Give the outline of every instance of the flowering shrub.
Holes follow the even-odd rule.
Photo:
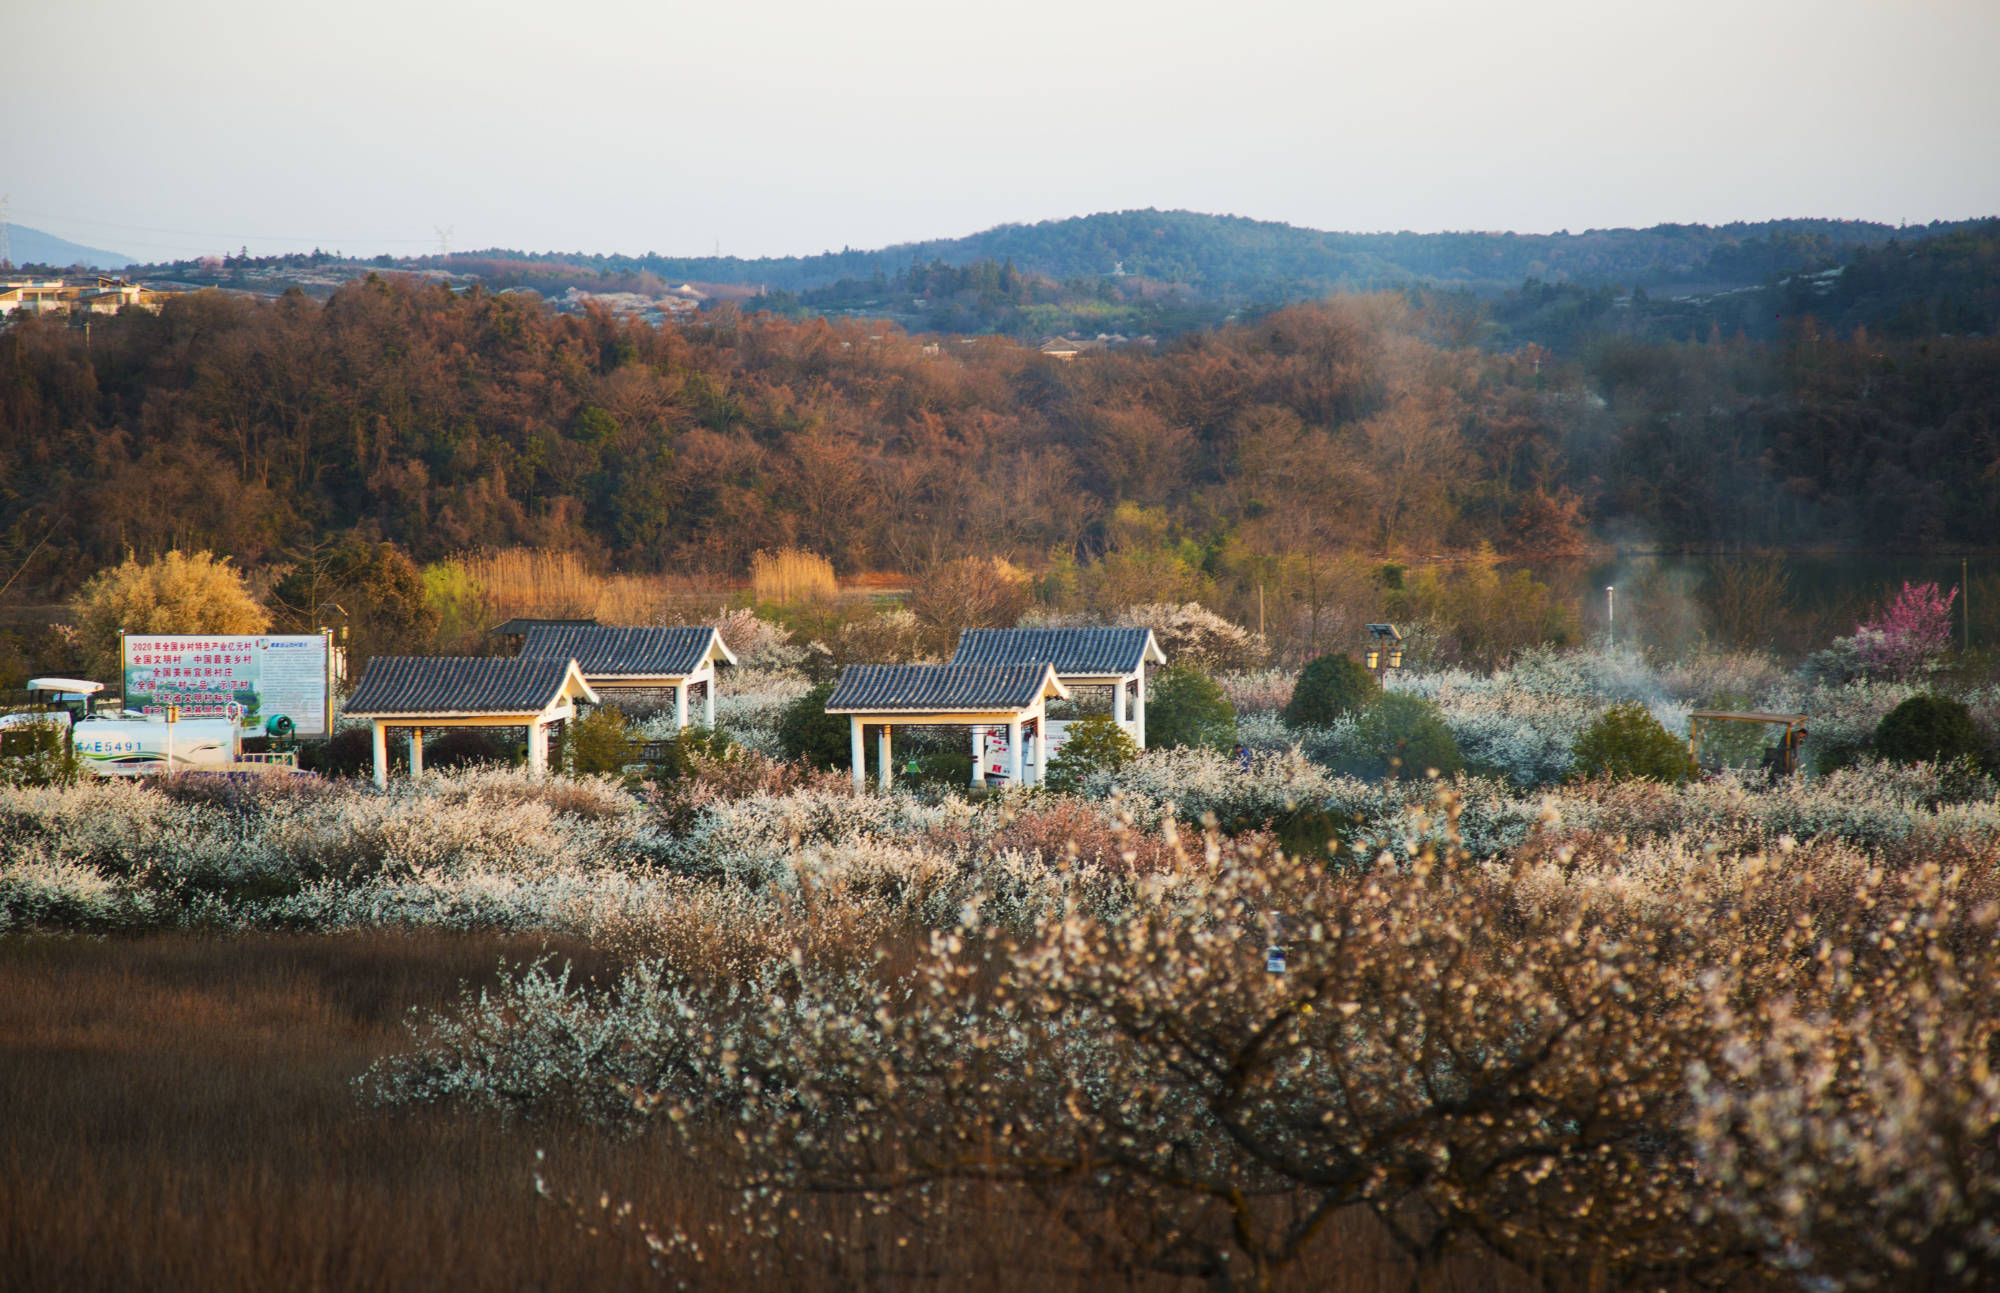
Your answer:
[[[1084,775],[1076,793],[853,795],[844,777],[747,751],[690,752],[679,778],[638,795],[605,778],[538,780],[497,768],[374,787],[313,779],[242,784],[195,778],[0,789],[0,930],[420,926],[554,931],[591,937],[631,967],[608,991],[585,990],[550,963],[509,969],[496,987],[418,1020],[409,1051],[382,1061],[361,1085],[368,1098],[659,1127],[740,1194],[727,1224],[788,1248],[797,1193],[827,1189],[939,1225],[957,1208],[1058,1208],[1108,1266],[1267,1286],[1347,1232],[1332,1217],[1372,1214],[1417,1272],[1447,1251],[1579,1271],[1609,1288],[1757,1280],[1819,1288],[1985,1286],[1999,1278],[1996,1052],[2000,1030],[2000,798],[1964,767],[1867,761],[1766,788],[1734,773],[1684,784],[1557,781],[1567,763],[1550,752],[1613,703],[1673,720],[1705,684],[1623,652],[1538,653],[1493,676],[1422,672],[1399,680],[1389,699],[1433,705],[1453,735],[1509,764],[1437,783],[1361,780],[1329,770],[1371,746],[1352,720],[1288,733],[1269,707],[1240,719],[1251,766],[1209,748],[1153,749]],[[1911,689],[1882,681],[1827,688],[1740,659],[1758,704],[1804,711],[1816,731],[1866,730]],[[1973,716],[1993,713],[1989,688],[1962,696]]]
[[[1912,681],[1934,671],[1951,641],[1951,608],[1959,590],[1941,595],[1935,582],[1916,586],[1907,582],[1875,620],[1859,624],[1852,636],[1836,638],[1829,647],[1810,656],[1801,667],[1801,676],[1810,682],[1834,687],[1864,679]]]
[[[1989,892],[1969,891],[1965,875],[1924,867],[1901,887],[1870,872],[1854,886],[1859,901],[1815,930],[1819,951],[1793,991],[1773,999],[1742,993],[1744,973],[1718,975],[1709,999],[1724,1046],[1691,1066],[1690,1139],[1722,1213],[1771,1256],[1774,1265],[1804,1273],[1820,1288],[1989,1287],[2000,1273],[2000,1170],[1992,1137],[2000,1121],[2000,1079],[1990,1059],[2000,1047],[2000,977],[1992,930],[2000,913]]]
[[[26,927],[120,928],[194,923],[336,929],[381,924],[627,933],[671,921],[684,930],[711,900],[752,928],[779,931],[759,911],[809,896],[855,928],[948,922],[974,896],[1009,927],[1070,902],[1115,914],[1138,879],[1162,872],[1170,834],[1211,816],[1231,831],[1307,848],[1336,825],[1344,863],[1440,842],[1452,830],[1473,859],[1507,859],[1525,848],[1616,855],[1634,892],[1656,882],[1639,858],[1680,858],[1686,866],[1780,850],[1849,847],[1876,865],[1903,867],[1930,857],[1986,868],[2000,845],[2000,808],[1988,778],[1962,767],[1869,762],[1764,788],[1731,775],[1677,787],[1567,785],[1568,741],[1615,697],[1642,698],[1656,717],[1676,717],[1698,683],[1621,652],[1538,652],[1490,678],[1454,671],[1403,676],[1394,689],[1432,701],[1468,756],[1451,823],[1428,808],[1429,785],[1388,786],[1335,774],[1369,752],[1352,721],[1288,732],[1269,709],[1242,716],[1238,731],[1253,755],[1248,771],[1221,753],[1153,748],[1126,766],[1085,776],[1074,796],[1042,791],[970,804],[950,788],[854,798],[843,772],[820,773],[770,757],[751,723],[723,723],[746,749],[693,761],[686,776],[639,794],[600,778],[534,780],[510,769],[456,771],[388,789],[312,777],[241,784],[200,777],[0,790],[0,925]],[[1777,679],[1756,704],[1807,713],[1816,746],[1865,741],[1887,710],[1914,693],[1908,684],[1865,682],[1830,688],[1766,673],[1753,657],[1717,657],[1718,674]],[[725,686],[720,707],[765,721],[806,690],[803,678],[741,670]],[[1991,723],[2000,695],[1992,688],[1960,693],[1977,719]],[[797,931],[758,934],[762,956]]]
[[[955,640],[948,646],[939,642],[934,632],[910,610],[899,608],[880,612],[867,618],[845,622],[839,628],[833,650],[841,662],[864,663],[935,663],[955,646]]]
[[[1197,602],[1180,603],[1153,603],[1126,607],[1115,619],[1119,625],[1151,628],[1170,666],[1186,664],[1210,673],[1250,670],[1267,660],[1270,651],[1264,638],[1204,608]]]
[[[736,657],[738,670],[785,671],[797,669],[805,660],[805,649],[793,644],[791,632],[780,625],[760,617],[751,609],[739,607],[709,622]]]
[[[1283,669],[1262,669],[1253,671],[1218,674],[1215,679],[1239,715],[1274,713],[1282,710],[1289,701],[1295,682],[1295,676]]]
[[[1334,776],[1293,749],[1254,753],[1248,771],[1235,759],[1211,748],[1148,749],[1120,770],[1099,770],[1083,780],[1082,793],[1091,800],[1119,795],[1121,804],[1140,822],[1155,827],[1173,817],[1190,824],[1208,818],[1223,822],[1271,822],[1303,806],[1363,815],[1373,821],[1389,815],[1391,801],[1380,788],[1365,782]]]
[[[776,732],[785,710],[810,688],[810,682],[796,673],[741,667],[724,671],[717,691],[717,728],[726,731],[738,745],[767,754],[777,755],[781,749]],[[635,736],[648,740],[669,739],[676,733],[671,707],[635,726]]]
[[[1111,1266],[1270,1286],[1337,1212],[1371,1212],[1417,1267],[1462,1245],[1545,1270],[1561,1264],[1617,1287],[1651,1286],[1662,1270],[1703,1283],[1743,1278],[1745,1259],[1818,1288],[1984,1286],[2000,1266],[2000,1165],[1990,1143],[2000,1104],[1989,1056],[2000,1039],[2000,951],[1994,867],[1885,871],[1846,843],[1730,858],[1677,843],[1650,849],[1542,843],[1503,864],[1466,858],[1444,840],[1345,875],[1208,838],[1104,912],[1062,904],[1009,931],[970,902],[902,968],[794,952],[741,977],[707,978],[643,963],[607,994],[586,994],[541,965],[507,977],[499,990],[417,1022],[412,1051],[379,1065],[368,1086],[384,1102],[453,1100],[529,1114],[562,1109],[616,1124],[652,1119],[741,1187],[736,1225],[786,1240],[799,1192],[856,1193],[937,1222],[959,1206],[1057,1207]],[[1635,783],[1624,791],[1670,800],[1673,788]],[[1461,808],[1449,794],[1432,812],[1449,823]]]
[[[1889,602],[1876,619],[1858,626],[1855,642],[1860,664],[1871,674],[1903,680],[1930,670],[1949,647],[1952,635],[1951,610],[1960,590],[1955,587],[1943,595],[1934,581],[1916,586],[1906,581],[1900,593]]]

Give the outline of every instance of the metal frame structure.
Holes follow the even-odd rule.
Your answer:
[[[1776,748],[1778,759],[1767,763],[1774,777],[1794,775],[1798,769],[1798,749],[1807,736],[1804,714],[1749,711],[1702,710],[1690,713],[1689,753],[1691,765],[1698,770],[1700,766],[1700,743],[1703,723],[1731,722],[1763,725],[1782,724],[1785,729]]]

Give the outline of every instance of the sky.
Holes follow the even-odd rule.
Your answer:
[[[405,254],[486,248],[698,255],[789,255],[967,234],[996,225],[1148,206],[1228,213],[1329,230],[1564,230],[1804,216],[1920,222],[2000,213],[2000,3],[1995,0],[1527,0],[1512,4],[1451,0],[1083,0],[1037,5],[920,0],[543,0],[344,0],[0,0],[0,47],[12,51],[0,100],[0,187],[11,221],[148,260],[250,250]]]

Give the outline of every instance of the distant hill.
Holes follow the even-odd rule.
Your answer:
[[[1490,301],[1490,317],[1497,330],[1488,340],[1504,349],[1532,340],[1561,352],[1573,350],[1595,336],[1614,333],[1651,341],[1743,336],[1766,341],[1809,319],[1844,336],[1862,328],[1874,335],[1908,340],[1931,336],[1983,336],[2000,329],[2000,219],[1951,226],[1940,232],[1911,228],[1880,244],[1859,246],[1828,263],[1781,269],[1744,284],[1691,292],[1653,294],[1575,283],[1531,282]]]
[[[532,289],[568,310],[621,298],[686,307],[694,299],[789,315],[881,319],[917,332],[1005,334],[1029,341],[1055,334],[1155,342],[1343,290],[1409,289],[1462,320],[1483,316],[1490,326],[1466,333],[1502,350],[1534,342],[1567,352],[1606,332],[1654,340],[1777,335],[1805,313],[1845,331],[1861,325],[1910,337],[1928,329],[1959,334],[1989,332],[1996,314],[1993,222],[1962,221],[1900,227],[1860,221],[1805,219],[1553,233],[1331,233],[1232,216],[1146,209],[997,227],[970,236],[808,256],[757,259],[532,253],[500,249],[400,258],[347,259],[320,251],[141,267],[142,277],[275,295],[295,288],[323,298],[344,282],[381,270],[479,282],[489,290]]]
[[[7,232],[10,258],[15,266],[44,265],[59,268],[78,266],[102,269],[122,268],[134,262],[134,258],[122,253],[82,245],[42,231],[10,223]]]
[[[1529,234],[1497,232],[1335,233],[1240,217],[1147,209],[998,227],[965,237],[798,257],[762,258],[539,254],[495,250],[476,254],[621,272],[652,272],[666,279],[753,284],[796,291],[897,273],[914,263],[959,265],[1010,260],[1020,272],[1063,280],[1080,277],[1135,277],[1186,286],[1206,296],[1291,297],[1306,291],[1413,284],[1495,290],[1517,287],[1524,279],[1661,288],[1719,288],[1760,281],[1769,274],[1835,263],[1856,248],[1963,226],[1942,223],[1906,230],[1871,222],[1810,219]]]

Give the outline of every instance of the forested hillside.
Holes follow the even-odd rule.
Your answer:
[[[251,563],[323,536],[351,533],[391,539],[422,559],[485,544],[577,548],[629,568],[740,572],[755,549],[794,542],[831,555],[841,569],[913,569],[957,552],[1008,553],[1035,564],[1056,553],[1167,545],[1210,565],[1345,551],[1420,555],[1492,545],[1505,553],[1559,553],[1605,535],[1685,547],[1828,544],[1884,549],[1990,547],[2000,532],[2000,340],[1843,338],[1806,323],[1775,344],[1601,341],[1572,363],[1530,349],[1499,356],[1466,344],[1462,318],[1414,310],[1401,294],[1335,298],[1160,347],[1057,362],[1002,339],[949,340],[936,351],[891,329],[714,312],[701,325],[661,330],[594,312],[561,316],[528,299],[383,279],[346,287],[325,304],[294,294],[275,304],[205,292],[79,329],[31,319],[0,333],[0,532],[27,585],[61,589],[130,551],[204,546]]]
[[[1769,341],[1804,314],[1901,336],[1991,331],[1995,313],[1993,259],[2000,223],[1984,221],[1900,229],[1857,221],[1800,220],[1557,233],[1334,234],[1232,217],[1141,210],[998,228],[969,237],[815,256],[755,260],[489,251],[358,261],[320,250],[283,256],[234,256],[140,268],[141,277],[275,294],[295,285],[318,297],[371,271],[406,271],[563,298],[572,293],[631,293],[636,306],[678,295],[677,308],[694,304],[681,285],[692,284],[710,308],[725,301],[786,316],[885,319],[911,331],[977,332],[1037,341],[1051,334],[1172,338],[1335,292],[1397,288],[1425,295],[1432,310],[1490,310],[1492,325],[1478,339],[1500,349],[1533,342],[1567,354],[1604,332],[1670,341],[1719,335]]]
[[[1148,209],[1001,226],[966,237],[796,257],[770,258],[494,254],[527,261],[560,261],[617,272],[652,272],[666,279],[742,283],[795,290],[896,273],[912,264],[1012,261],[1021,272],[1062,280],[1120,274],[1184,285],[1208,295],[1384,286],[1418,282],[1499,290],[1516,286],[1527,278],[1648,286],[1752,284],[1775,272],[1830,264],[1852,248],[1884,244],[1900,233],[1892,226],[1859,221],[1795,220],[1526,234],[1506,232],[1386,233],[1327,232],[1240,217]],[[1951,227],[1906,230],[1908,238]]]
[[[1741,336],[1758,340],[1778,340],[1808,318],[1844,336],[1860,330],[1906,341],[1934,335],[1991,335],[2000,329],[2000,221],[1988,220],[1931,236],[1858,247],[1837,263],[1770,274],[1764,281],[1728,290],[1672,295],[1533,280],[1491,302],[1491,343],[1505,349],[1530,341],[1568,352],[1607,332],[1655,340],[1699,340]]]

